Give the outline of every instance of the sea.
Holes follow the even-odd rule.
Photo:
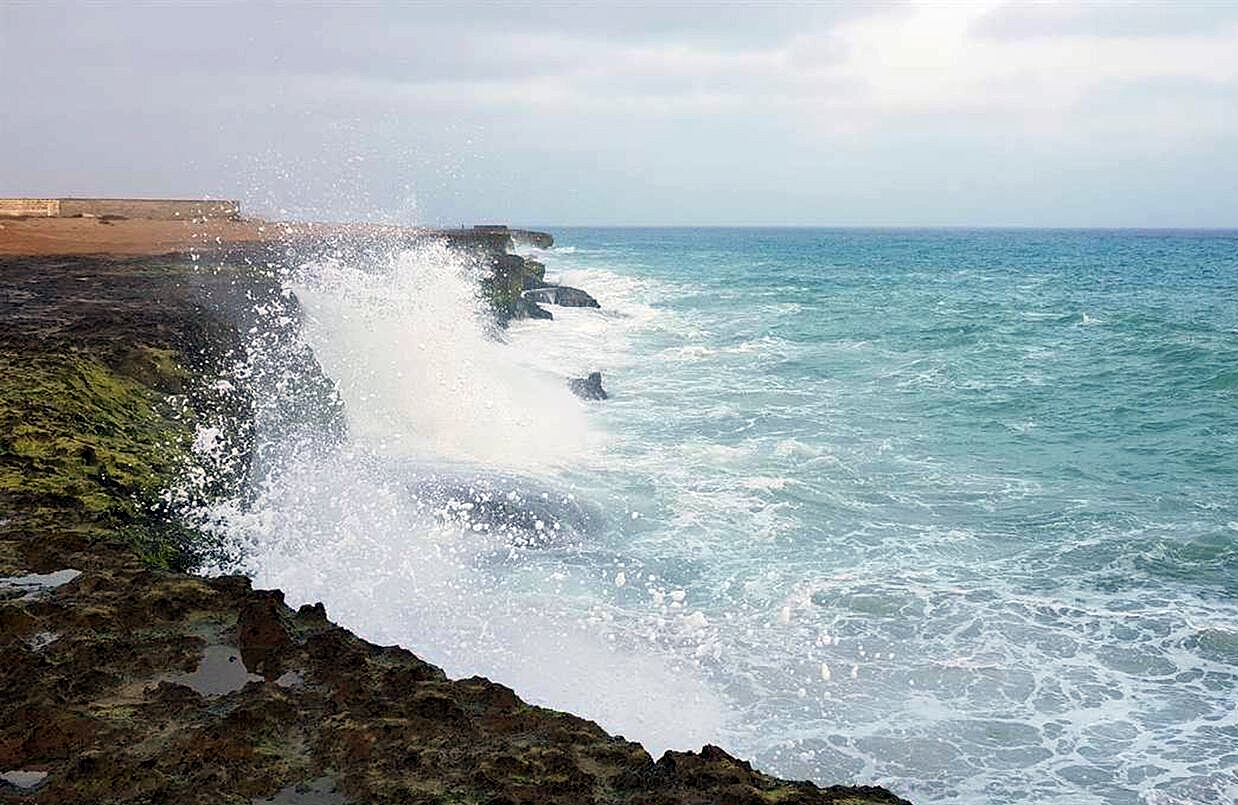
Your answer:
[[[916,803],[1207,804],[1238,802],[1238,231],[967,229],[552,228],[554,247],[516,249],[546,264],[548,280],[587,290],[601,308],[549,307],[555,318],[493,327],[477,294],[478,266],[436,243],[400,252],[307,259],[284,278],[302,307],[301,339],[334,382],[345,407],[346,438],[261,420],[256,492],[215,508],[216,527],[236,543],[255,586],[284,589],[290,604],[323,601],[331,619],[380,644],[401,644],[456,677],[485,675],[539,705],[575,712],[658,753],[716,744],[774,775],[820,783],[879,784]],[[608,401],[576,399],[566,381],[601,371]],[[257,338],[248,361],[271,363]]]

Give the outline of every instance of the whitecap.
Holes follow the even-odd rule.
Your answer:
[[[813,457],[820,456],[825,450],[795,439],[786,439],[780,441],[775,445],[774,450],[775,454],[784,457]]]
[[[751,476],[740,479],[740,484],[742,487],[753,490],[766,491],[774,491],[781,490],[794,483],[793,479],[782,477],[758,476]]]
[[[701,345],[688,345],[680,347],[675,347],[664,349],[659,355],[667,360],[689,360],[700,359],[716,355],[718,351],[716,349]]]

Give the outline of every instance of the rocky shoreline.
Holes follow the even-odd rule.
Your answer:
[[[142,248],[109,248],[105,239],[63,246],[68,228],[36,248],[12,237],[19,221],[0,229],[0,803],[904,803],[880,787],[820,787],[770,778],[717,748],[667,753],[655,762],[640,745],[608,734],[588,720],[524,703],[509,689],[481,678],[452,680],[405,648],[373,646],[331,622],[321,605],[287,607],[280,592],[255,590],[244,576],[202,577],[191,572],[214,550],[224,549],[177,515],[181,502],[167,490],[185,487],[185,475],[199,471],[186,494],[208,498],[221,488],[244,486],[252,459],[250,437],[256,402],[246,381],[231,370],[257,322],[255,310],[278,306],[299,385],[297,394],[315,404],[284,414],[338,424],[342,435],[342,406],[311,354],[296,344],[295,304],[269,268],[306,248],[367,249],[418,238],[445,238],[489,269],[485,290],[500,321],[529,314],[525,293],[544,281],[544,268],[511,252],[513,232],[495,227],[455,231],[281,228],[270,236],[225,238],[226,231],[185,244],[183,233]],[[191,458],[204,428],[232,447],[207,474]],[[119,239],[141,246],[140,225]]]

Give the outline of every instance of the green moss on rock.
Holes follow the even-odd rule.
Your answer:
[[[89,356],[69,355],[35,357],[0,355],[0,499],[8,509],[21,509],[37,525],[64,518],[66,510],[73,513],[92,538],[112,539],[130,545],[147,565],[185,570],[194,565],[199,534],[168,516],[160,496],[186,467],[193,438],[193,412],[150,386],[125,376]],[[159,356],[159,378],[178,378],[183,372],[168,353]]]
[[[245,394],[219,392],[216,380],[234,364],[240,340],[235,326],[210,307],[209,292],[234,287],[234,276],[207,276],[178,261],[121,261],[85,258],[68,263],[33,258],[0,261],[0,279],[7,307],[0,321],[0,518],[5,545],[17,545],[16,551],[0,550],[0,566],[6,569],[92,556],[105,543],[138,555],[149,566],[181,570],[193,567],[211,543],[176,516],[165,492],[179,483],[196,461],[192,449],[198,424],[234,423],[239,430],[250,426]],[[235,490],[248,463],[236,433],[223,434],[239,446],[233,475],[223,477],[228,490],[199,490],[195,495]]]
[[[191,416],[171,409],[167,401],[152,388],[122,376],[93,359],[71,356],[20,358],[0,356],[0,493],[21,499],[46,498],[90,513],[131,519],[140,506],[153,501],[160,490],[169,485],[193,439]]]
[[[505,324],[512,319],[525,317],[522,296],[523,292],[540,284],[545,276],[545,266],[538,262],[513,254],[498,254],[491,257],[490,272],[481,281],[482,297],[490,306],[500,324]]]

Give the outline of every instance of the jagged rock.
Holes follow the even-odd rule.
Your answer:
[[[544,264],[538,261],[524,257],[525,278],[524,279],[524,290],[529,290],[542,287],[546,284],[544,280],[546,268]]]
[[[204,534],[176,524],[166,511],[140,507],[165,485],[194,441],[192,412],[215,407],[239,418],[256,416],[245,398],[217,400],[206,393],[241,346],[237,323],[222,316],[216,302],[235,278],[226,266],[206,275],[176,261],[0,260],[0,296],[9,306],[0,326],[0,576],[11,581],[70,567],[82,571],[71,582],[0,597],[0,791],[0,800],[70,803],[120,802],[237,803],[331,795],[339,802],[642,803],[716,802],[874,805],[902,802],[883,789],[829,789],[767,777],[718,749],[670,754],[656,764],[643,748],[579,717],[523,703],[510,689],[480,678],[453,680],[406,649],[373,645],[330,622],[321,604],[291,610],[278,592],[255,591],[243,576],[200,578],[169,569],[189,565]],[[204,656],[232,662],[231,645],[247,668],[262,675],[203,694],[176,681],[200,672]],[[18,430],[47,435],[36,457],[17,450]],[[165,397],[178,384],[189,394],[189,408],[170,408]],[[577,382],[601,392],[600,372]],[[205,282],[219,292],[189,296]],[[37,790],[11,790],[34,780],[39,775]]]
[[[608,395],[602,386],[602,377],[600,372],[592,372],[585,378],[577,378],[569,379],[568,385],[572,392],[582,399],[593,401],[608,399]]]
[[[546,268],[538,262],[511,253],[490,253],[486,260],[490,272],[481,281],[482,296],[489,304],[501,326],[513,319],[526,318],[549,318],[537,314],[533,309],[522,305],[523,299],[522,295],[526,288],[540,283]]]
[[[287,630],[279,617],[284,603],[282,591],[277,590],[272,592],[258,591],[241,606],[238,616],[238,646],[246,670],[253,674],[260,674],[269,683],[283,674],[284,656],[293,647]]]
[[[536,248],[544,249],[548,249],[552,247],[554,243],[554,237],[548,233],[528,230],[511,230],[511,235],[515,243],[531,245]]]
[[[568,307],[587,307],[600,308],[600,304],[589,294],[582,290],[566,286],[547,284],[543,284],[538,287],[524,292],[523,298],[537,302]]]
[[[545,320],[553,320],[553,315],[550,311],[546,310],[532,300],[523,297],[516,300],[513,306],[513,314],[512,318],[523,318]]]
[[[555,304],[567,307],[587,307],[600,308],[600,304],[589,294],[582,290],[565,286],[556,286],[555,291]]]

